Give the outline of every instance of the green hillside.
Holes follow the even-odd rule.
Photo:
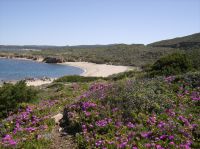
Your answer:
[[[43,57],[45,60],[45,62],[50,62],[48,58],[57,58],[59,62],[62,61],[68,61],[72,62],[77,61],[84,61],[96,63],[100,64],[104,63],[109,64],[118,65],[137,66],[142,67],[148,64],[152,64],[153,63],[160,58],[171,53],[180,51],[185,52],[190,56],[195,50],[195,54],[192,55],[199,55],[200,41],[200,32],[195,34],[169,40],[165,40],[158,42],[153,43],[146,46],[142,44],[133,44],[129,45],[125,44],[121,44],[99,45],[90,45],[68,46],[61,46],[63,47],[55,46],[0,46],[0,56],[23,57],[32,59],[36,59],[39,57]]]
[[[192,48],[199,48],[200,46],[200,33],[196,33],[194,34],[182,37],[174,38],[175,39],[164,40],[149,44],[149,46],[158,47],[163,47],[178,48],[186,49],[189,48],[189,49]]]
[[[120,45],[65,47],[58,47],[51,49],[45,49],[38,51],[10,50],[1,52],[1,56],[14,56],[30,58],[32,59],[41,56],[44,58],[52,57],[61,58],[65,61],[86,61],[100,63],[108,63],[124,65],[133,65],[140,66],[147,65],[140,71],[129,71],[113,75],[105,78],[99,77],[67,76],[59,78],[51,83],[37,87],[27,87],[24,81],[14,84],[5,84],[0,87],[0,148],[4,149],[8,148],[41,149],[64,149],[68,148],[73,149],[100,149],[104,148],[111,149],[144,149],[148,148],[163,149],[181,149],[200,148],[200,119],[199,115],[200,111],[200,51],[198,47],[190,46],[184,50],[170,47],[159,47],[151,45],[146,46],[142,45],[132,45],[118,44]],[[53,118],[61,114],[63,116],[58,123]],[[190,42],[195,43],[197,38],[192,39],[190,35]],[[178,41],[188,38],[184,37]]]

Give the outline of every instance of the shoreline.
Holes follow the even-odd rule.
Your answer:
[[[101,64],[92,63],[88,62],[63,62],[65,63],[60,63],[61,65],[65,65],[77,67],[85,71],[81,74],[80,74],[81,76],[92,77],[107,77],[111,75],[116,74],[127,71],[132,70],[139,70],[139,68],[138,67],[124,66],[118,65],[120,66],[115,65]]]
[[[58,65],[62,65],[71,66],[79,68],[83,70],[83,73],[80,74],[80,76],[91,77],[107,77],[111,75],[116,74],[127,71],[132,70],[139,70],[139,67],[124,66],[118,65],[120,66],[114,65],[103,64],[99,64],[88,62],[64,62],[62,63],[57,63]],[[51,78],[47,80],[38,79],[28,80],[26,80],[27,85],[30,86],[38,86],[46,84],[49,84],[53,82],[56,78]],[[37,62],[43,62],[43,58],[42,57],[36,60],[32,59],[16,57],[0,57],[1,58],[11,59],[22,60],[29,60]]]
[[[21,57],[4,57],[0,56],[0,59],[8,59],[21,60],[25,60],[30,61],[39,62],[43,63],[43,58],[40,58],[36,60],[27,58],[23,57],[25,58]]]

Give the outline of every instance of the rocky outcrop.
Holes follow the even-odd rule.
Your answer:
[[[60,63],[64,62],[64,59],[59,57],[48,57],[44,58],[43,62],[48,63]]]
[[[59,124],[60,120],[63,118],[63,114],[60,113],[52,117],[55,121],[56,124]]]

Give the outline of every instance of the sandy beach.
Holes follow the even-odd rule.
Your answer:
[[[131,70],[136,70],[139,68],[124,66],[119,66],[103,64],[98,64],[86,62],[66,62],[64,63],[60,63],[61,65],[65,65],[77,67],[82,69],[85,71],[80,75],[82,76],[86,76],[103,77],[107,77],[107,76]],[[40,86],[40,85],[52,83],[54,79],[52,78],[51,80],[47,80],[43,81],[44,80],[39,80],[27,81],[27,85],[30,86]]]
[[[102,77],[107,77],[111,75],[127,71],[132,70],[138,70],[140,69],[136,67],[124,66],[109,65],[105,64],[98,64],[87,62],[66,62],[62,63],[58,63],[61,65],[65,65],[77,67],[82,69],[85,71],[81,74],[79,75],[84,76]],[[28,86],[40,86],[40,85],[52,83],[55,78],[52,78],[48,80],[37,79],[35,80],[30,80],[26,81]],[[30,60],[32,59],[22,58],[12,58],[15,59]],[[44,60],[41,58],[33,61],[41,62]]]
[[[109,65],[105,64],[98,64],[86,62],[64,62],[66,63],[62,63],[62,65],[67,65],[71,66],[78,67],[84,70],[84,71],[81,75],[81,76],[85,76],[102,77],[108,77],[108,76],[122,72],[124,72],[129,70],[133,70],[136,69],[134,70],[138,69],[134,67],[124,66]]]

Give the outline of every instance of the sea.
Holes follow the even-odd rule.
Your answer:
[[[30,78],[35,78],[40,79],[45,77],[52,78],[56,78],[68,75],[79,75],[84,72],[83,71],[82,69],[76,67],[64,65],[56,64],[50,64],[39,62],[29,60],[13,59],[0,58],[0,81],[16,81],[25,79]]]

